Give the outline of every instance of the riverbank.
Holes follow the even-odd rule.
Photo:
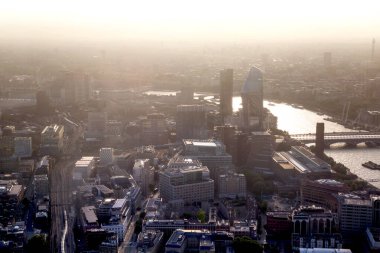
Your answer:
[[[273,98],[267,98],[267,102],[268,101],[276,103],[284,103],[288,105],[298,109],[302,108],[313,112],[319,115],[328,116],[324,118],[326,121],[330,121],[341,125],[352,130],[363,131],[376,131],[376,127],[363,126],[362,124],[352,121],[354,120],[349,119],[345,122],[341,120],[341,115],[332,113],[327,111],[320,107],[318,107],[314,105],[297,102],[289,100],[290,101],[286,101]]]

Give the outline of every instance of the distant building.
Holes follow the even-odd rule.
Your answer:
[[[218,197],[221,198],[230,198],[234,199],[238,197],[239,198],[246,198],[246,179],[244,174],[231,173],[227,173],[227,174],[219,176],[218,191]]]
[[[181,88],[181,91],[176,93],[177,98],[177,102],[180,104],[193,104],[194,100],[194,90],[192,87],[188,86],[185,86]]]
[[[15,144],[14,152],[14,156],[20,158],[24,158],[33,156],[32,155],[32,138],[30,137],[15,137],[14,140],[14,146]]]
[[[208,137],[207,122],[207,115],[205,107],[202,105],[178,105],[176,115],[176,124],[177,140],[182,142],[182,139],[205,139]]]
[[[159,181],[160,191],[162,198],[167,202],[178,202],[183,204],[204,201],[208,201],[214,198],[214,180],[210,179],[209,171],[207,167],[201,167],[187,166],[189,167],[174,168],[168,169],[160,173],[159,177]]]
[[[255,67],[252,67],[249,72],[246,80],[242,88],[241,93],[243,108],[242,114],[243,126],[244,130],[248,132],[254,130],[262,130],[263,126],[263,74],[261,70]]]
[[[147,115],[147,118],[142,120],[141,123],[141,145],[160,145],[167,144],[168,142],[168,132],[166,124],[166,119],[164,115],[165,114],[156,113]]]
[[[64,144],[64,128],[62,125],[58,125],[54,124],[55,125],[46,126],[42,132],[41,135],[40,154],[43,155],[49,155],[56,156],[62,153],[63,152]]]
[[[101,148],[99,152],[100,162],[101,165],[104,166],[110,165],[113,164],[114,160],[114,152],[113,148]]]
[[[220,112],[223,118],[227,116],[232,115],[233,110],[232,106],[233,90],[233,69],[227,69],[220,71]]]
[[[104,137],[107,131],[107,126],[108,116],[106,112],[89,112],[88,115],[87,125],[87,129],[85,134],[86,138],[102,140]]]

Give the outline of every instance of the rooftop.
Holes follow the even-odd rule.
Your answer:
[[[94,223],[98,222],[98,219],[95,212],[96,210],[97,209],[93,206],[85,206],[81,208],[82,212],[87,223]]]

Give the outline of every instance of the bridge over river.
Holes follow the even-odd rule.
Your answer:
[[[333,133],[324,133],[324,139],[325,145],[328,146],[335,143],[345,143],[348,145],[356,145],[360,143],[366,143],[366,144],[370,143],[380,145],[380,132],[335,132]],[[310,134],[299,134],[289,135],[293,139],[299,141],[305,144],[315,143],[316,139],[316,134]]]

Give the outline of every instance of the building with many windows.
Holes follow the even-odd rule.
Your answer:
[[[225,174],[233,167],[232,162],[232,156],[225,151],[225,145],[219,141],[211,140],[200,140],[184,139],[183,142],[183,150],[182,155],[189,157],[199,160],[202,164],[202,165],[207,166],[210,171],[211,178],[217,181],[219,175]]]
[[[40,152],[41,155],[50,155],[54,156],[58,155],[63,151],[64,145],[64,127],[65,126],[53,124],[55,125],[46,126],[41,133],[41,137]]]
[[[217,189],[219,199],[220,198],[230,198],[234,199],[238,197],[239,198],[246,198],[246,179],[244,174],[233,173],[231,172],[224,175],[220,175]]]
[[[169,168],[159,174],[159,183],[161,196],[165,202],[170,202],[191,203],[195,202],[208,201],[214,199],[214,180],[210,179],[209,171],[207,167],[203,166],[201,167],[187,166],[189,167],[173,168]]]

